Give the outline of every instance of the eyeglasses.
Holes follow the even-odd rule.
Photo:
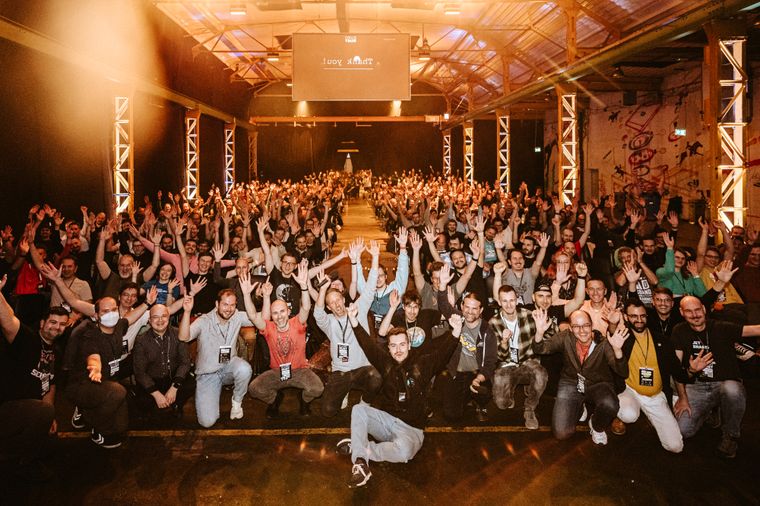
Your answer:
[[[720,258],[718,255],[705,255],[705,258],[713,259],[717,259],[716,260]]]
[[[627,318],[630,320],[639,320],[639,321],[648,319],[646,314],[642,315],[632,315],[626,314]]]
[[[589,324],[577,325],[571,325],[571,329],[575,331],[582,331],[580,330],[586,331],[590,330],[592,328],[592,324],[588,323]]]

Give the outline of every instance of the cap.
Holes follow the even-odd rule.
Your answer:
[[[535,287],[534,292],[538,292],[541,291],[550,293],[552,292],[551,287],[551,285],[547,283],[541,283]]]

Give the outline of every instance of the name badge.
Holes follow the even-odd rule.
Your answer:
[[[401,392],[401,390],[398,394],[398,401],[401,402],[405,402],[406,400],[406,392]]]
[[[522,295],[519,295],[517,298],[516,304],[519,305],[524,305],[524,301]]]
[[[119,372],[120,360],[116,359],[117,360],[113,360],[108,363],[110,370],[110,376],[113,377]]]
[[[349,360],[349,344],[337,343],[337,352],[338,360],[343,363],[347,363]]]
[[[579,372],[577,375],[578,379],[577,384],[577,391],[582,394],[586,393],[585,392],[585,384],[586,378],[582,375]]]
[[[285,363],[280,365],[280,381],[286,381],[292,378],[291,370],[291,363]]]
[[[122,344],[122,356],[126,356],[128,353],[128,339],[123,339]]]
[[[509,349],[510,357],[511,362],[516,363],[518,363],[518,348],[514,347],[510,347]]]
[[[701,376],[705,378],[712,379],[714,378],[714,368],[715,362],[714,362],[705,367],[701,372]]]
[[[227,363],[230,361],[231,357],[232,347],[230,346],[220,346],[219,351],[219,362],[220,364]]]
[[[639,385],[645,387],[650,387],[654,386],[654,369],[646,367],[639,367]]]
[[[49,392],[50,388],[50,374],[43,374],[40,379],[41,383],[41,394],[43,397]]]

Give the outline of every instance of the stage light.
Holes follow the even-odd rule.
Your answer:
[[[271,50],[267,52],[266,61],[271,62],[278,62],[279,60],[279,52],[272,50]]]
[[[445,4],[444,9],[444,15],[451,16],[456,16],[461,14],[461,10],[458,4]]]
[[[247,9],[245,5],[243,4],[235,4],[230,7],[230,15],[237,16],[245,16],[247,13]]]

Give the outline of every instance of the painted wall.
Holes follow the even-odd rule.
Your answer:
[[[664,81],[660,93],[638,93],[635,105],[623,105],[624,93],[608,93],[596,95],[581,112],[579,125],[583,134],[581,160],[582,173],[581,178],[583,197],[589,198],[624,190],[634,182],[646,188],[656,188],[663,180],[666,192],[665,203],[672,196],[682,196],[684,203],[684,214],[689,217],[692,210],[688,203],[699,198],[702,190],[711,201],[718,201],[711,194],[713,172],[706,155],[710,140],[703,121],[702,69],[698,66],[669,76]],[[747,176],[748,208],[760,206],[760,134],[760,120],[755,115],[747,129],[750,168]],[[553,189],[557,187],[557,113],[547,113],[544,130],[545,142],[544,176]],[[752,110],[760,110],[760,100],[756,91],[752,96]],[[685,128],[686,136],[676,136],[675,129]],[[747,214],[757,220],[760,214],[750,210]],[[753,90],[757,90],[757,84],[752,79]]]

